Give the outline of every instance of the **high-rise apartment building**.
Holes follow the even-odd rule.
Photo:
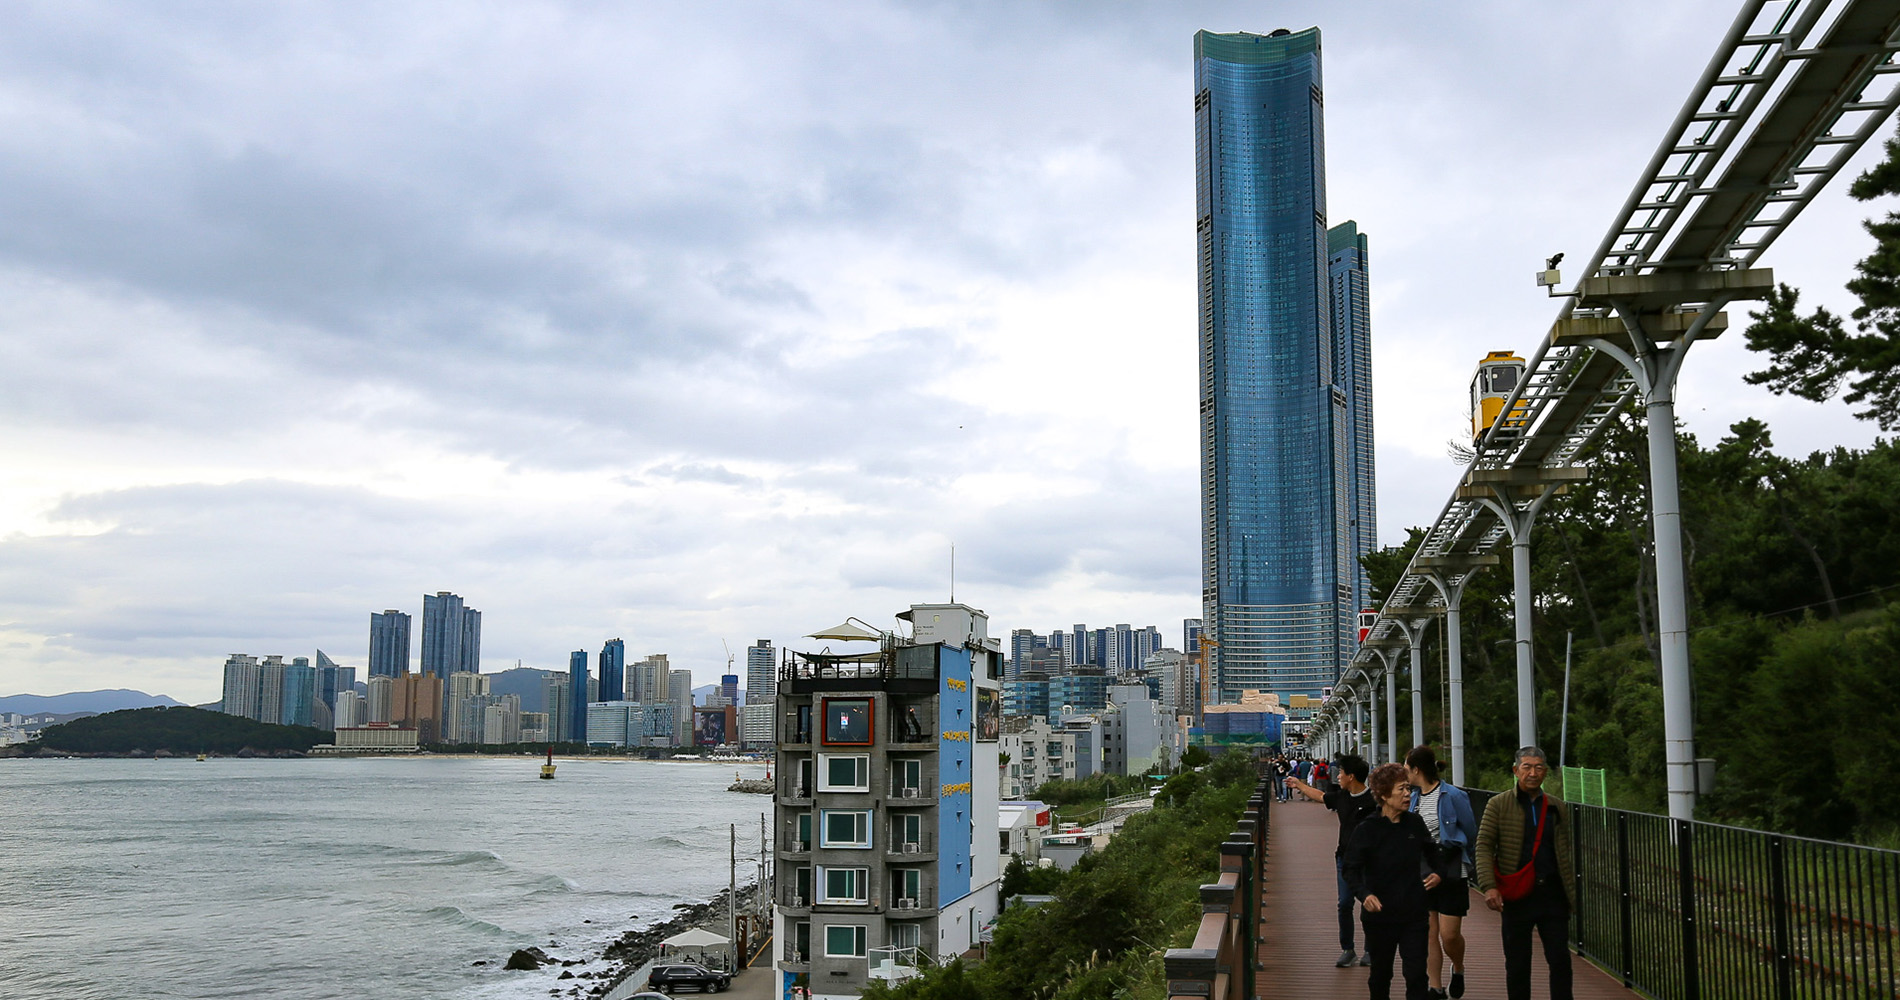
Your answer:
[[[626,682],[625,669],[626,663],[625,644],[621,638],[613,638],[604,644],[597,661],[599,689],[599,701],[618,701],[626,697]]]
[[[1200,641],[1203,629],[1202,620],[1197,618],[1183,619],[1183,651],[1189,654],[1199,653],[1200,648]]]
[[[391,609],[371,615],[368,677],[382,676],[393,677],[408,673],[410,668],[411,632],[411,616],[399,610]]]
[[[1346,499],[1352,596],[1349,612],[1372,606],[1369,576],[1360,559],[1377,548],[1373,407],[1370,338],[1368,240],[1350,220],[1328,231],[1329,272],[1338,369],[1342,373],[1341,386],[1346,395]],[[1341,630],[1345,641],[1341,663],[1349,661],[1356,647],[1356,631]]]
[[[1335,327],[1327,221],[1320,30],[1263,34],[1197,32],[1194,45],[1197,187],[1204,626],[1213,645],[1213,700],[1235,698],[1243,688],[1318,695],[1337,679],[1353,624],[1356,557],[1350,505],[1352,372],[1341,365],[1358,355]],[[1365,339],[1365,324],[1345,335]]]
[[[317,722],[318,686],[318,673],[307,657],[297,657],[283,667],[279,718],[274,721],[284,725],[312,726]]]
[[[256,720],[272,724],[281,724],[284,701],[285,672],[286,666],[281,655],[268,655],[259,663],[260,683]]]
[[[465,606],[462,597],[445,591],[424,596],[424,617],[421,659],[421,671],[445,680],[450,674],[458,672],[480,673],[480,612]]]
[[[570,653],[569,682],[569,708],[568,739],[575,742],[586,742],[588,736],[587,727],[587,707],[590,702],[588,694],[589,686],[587,655],[584,650],[577,650]]]
[[[367,707],[365,698],[352,689],[337,691],[335,698],[335,705],[333,711],[333,727],[338,729],[360,727],[367,722]]]
[[[439,742],[443,679],[430,674],[416,673],[392,678],[392,701],[390,722],[396,726],[417,730],[417,741],[424,744]]]
[[[444,690],[444,707],[441,719],[442,726],[441,741],[445,743],[466,743],[481,742],[480,729],[483,722],[483,713],[489,703],[490,679],[487,675],[459,671],[449,675]]]
[[[388,724],[393,722],[394,714],[396,677],[388,676],[371,676],[366,684],[367,692],[367,717],[364,721],[370,724]]]
[[[221,704],[221,712],[258,721],[262,681],[261,667],[256,657],[247,654],[233,653],[225,660]]]
[[[659,653],[648,656],[630,666],[627,699],[645,704],[672,700],[669,691],[671,672],[668,654]]]
[[[746,650],[745,704],[752,705],[773,701],[775,697],[776,682],[775,675],[775,651],[770,639],[759,639]]]
[[[695,718],[692,675],[690,670],[674,669],[668,672],[667,695],[675,707],[675,723],[674,746],[687,746],[692,744]]]
[[[547,731],[544,738],[552,742],[566,742],[573,738],[571,731],[573,711],[571,701],[572,680],[570,675],[549,671],[544,680],[544,705]]]
[[[777,996],[809,982],[813,998],[858,996],[887,959],[907,966],[946,961],[978,944],[984,924],[998,913],[1000,776],[998,694],[1005,659],[1000,641],[989,638],[985,613],[961,604],[914,605],[898,616],[913,623],[913,636],[887,639],[868,662],[859,654],[790,654],[778,689],[777,888],[774,935],[779,950]]]
[[[356,668],[341,666],[319,649],[316,654],[317,688],[317,698],[334,712],[338,693],[344,691],[354,691]]]

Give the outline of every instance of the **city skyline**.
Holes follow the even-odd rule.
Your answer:
[[[1688,88],[1731,5],[1607,3],[1527,14],[1498,2],[1446,10],[1372,4],[1346,19],[1325,3],[1116,9],[858,4],[831,18],[773,5],[602,9],[536,2],[498,11],[384,9],[368,20],[310,8],[198,8],[139,18],[25,8],[8,11],[0,89],[21,117],[0,139],[0,286],[0,420],[0,693],[131,688],[209,703],[230,650],[324,649],[363,668],[364,611],[448,585],[484,609],[483,660],[560,670],[560,653],[622,635],[711,683],[726,663],[720,640],[795,636],[891,605],[949,597],[952,544],[958,597],[987,608],[998,628],[1053,628],[1081,607],[1100,620],[1166,623],[1199,615],[1192,130],[1185,49],[1194,32],[1323,28],[1327,44],[1328,204],[1372,236],[1380,542],[1430,521],[1449,494],[1470,368],[1489,349],[1531,349],[1556,310],[1529,277],[1555,251],[1587,256],[1674,112],[1653,98]],[[1679,416],[1706,443],[1746,415],[1766,419],[1784,453],[1871,442],[1875,427],[1741,382],[1760,362],[1732,335],[1701,348],[1680,389]],[[1885,210],[1830,190],[1777,245],[1772,266],[1813,305],[1850,311],[1842,284],[1868,245],[1858,221]],[[1629,44],[1575,45],[1632,18],[1649,28]],[[156,43],[177,58],[117,59]]]

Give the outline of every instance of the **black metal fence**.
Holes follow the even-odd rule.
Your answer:
[[[1659,1000],[1888,1000],[1900,994],[1900,853],[1648,814],[1572,804],[1570,810],[1579,895],[1572,931],[1579,952],[1622,977],[1624,984]],[[1473,806],[1481,814],[1492,793],[1473,790]]]

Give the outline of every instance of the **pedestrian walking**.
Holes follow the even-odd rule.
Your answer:
[[[1476,877],[1488,907],[1502,913],[1502,941],[1505,960],[1507,1000],[1528,1000],[1531,996],[1531,938],[1533,931],[1541,938],[1549,974],[1551,1000],[1573,1000],[1572,973],[1568,947],[1569,917],[1577,902],[1569,817],[1564,803],[1540,788],[1548,772],[1547,755],[1534,745],[1518,748],[1514,757],[1515,788],[1491,798],[1480,823],[1475,852]]]
[[[1291,774],[1291,768],[1285,756],[1280,756],[1275,759],[1273,766],[1274,782],[1277,802],[1286,802],[1290,797],[1291,791],[1287,783],[1287,779]]]
[[[1344,876],[1343,857],[1346,845],[1356,826],[1367,816],[1376,812],[1378,807],[1365,783],[1368,775],[1367,761],[1355,755],[1340,755],[1333,764],[1338,787],[1325,793],[1296,777],[1289,777],[1288,783],[1306,798],[1321,802],[1336,814],[1340,828],[1335,854],[1339,937],[1342,952],[1335,964],[1339,967],[1368,964],[1370,960],[1355,951],[1354,913],[1356,901]]]
[[[1367,948],[1370,959],[1369,994],[1372,1000],[1389,1000],[1395,954],[1403,967],[1406,1000],[1427,1000],[1430,995],[1426,966],[1429,919],[1428,896],[1444,882],[1444,859],[1420,815],[1410,810],[1412,790],[1407,782],[1405,766],[1390,762],[1373,771],[1369,783],[1371,796],[1378,802],[1380,812],[1361,821],[1354,830],[1344,854],[1343,872],[1356,899],[1360,901]]]
[[[1412,787],[1409,809],[1420,816],[1438,846],[1445,865],[1444,880],[1429,896],[1427,972],[1433,1000],[1463,997],[1466,987],[1464,972],[1465,943],[1461,922],[1469,910],[1470,894],[1467,881],[1471,865],[1475,863],[1474,847],[1478,833],[1478,824],[1467,793],[1455,785],[1440,780],[1439,763],[1430,746],[1419,746],[1408,752],[1405,763],[1408,780]],[[1446,958],[1451,967],[1448,990],[1443,976]]]

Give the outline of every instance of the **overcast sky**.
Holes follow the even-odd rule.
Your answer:
[[[1435,518],[1457,475],[1444,446],[1461,433],[1469,371],[1487,349],[1533,350],[1557,310],[1531,276],[1557,250],[1581,264],[1600,238],[1732,16],[1733,3],[765,4],[646,3],[96,4],[66,1],[0,7],[0,694],[130,686],[196,703],[216,700],[226,653],[329,655],[362,667],[370,613],[451,589],[484,612],[484,667],[565,667],[567,652],[624,636],[631,657],[664,651],[705,683],[756,637],[783,643],[852,614],[882,625],[909,603],[948,598],[954,543],[957,598],[989,611],[992,629],[1157,624],[1172,646],[1199,607],[1192,33],[1322,27],[1330,222],[1356,220],[1370,238],[1381,541]],[[1843,407],[1779,399],[1740,382],[1753,363],[1736,333],[1695,350],[1679,398],[1691,430],[1711,438],[1745,415],[1766,418],[1784,452],[1873,440]],[[1815,302],[1845,306],[1841,284],[1867,244],[1842,179],[1763,260]]]

